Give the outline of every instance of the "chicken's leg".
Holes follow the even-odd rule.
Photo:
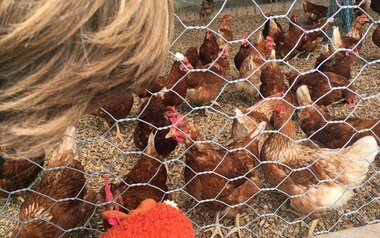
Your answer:
[[[117,121],[116,123],[116,138],[121,139],[119,140],[124,141],[124,139]],[[105,129],[106,127],[106,130],[109,130],[110,126],[107,120],[103,118],[103,124]]]
[[[313,53],[308,53],[308,56],[306,57],[306,61],[309,60],[309,59],[312,54]]]
[[[124,140],[123,135],[120,130],[120,128],[118,122],[116,122],[116,138],[117,138],[121,141],[123,142]]]
[[[211,236],[209,237],[211,238],[215,237],[217,235],[221,236],[219,237],[224,237],[224,235],[223,235],[219,221],[220,215],[220,211],[217,211],[215,217],[216,217],[215,220],[215,227],[213,228],[207,229],[206,232],[210,230],[212,230],[213,231]]]
[[[215,113],[215,112],[210,110],[207,108],[204,109],[204,115],[205,113],[206,117],[209,117]]]
[[[308,234],[308,237],[312,237],[315,229],[318,224],[319,220],[320,219],[315,219],[311,222]]]
[[[299,57],[303,52],[300,52],[293,57],[294,59],[298,59]]]
[[[238,237],[241,238],[243,237],[240,229],[240,214],[238,214],[240,213],[236,214],[235,219],[235,226],[230,232],[229,231],[225,237],[229,237],[231,235],[235,233],[238,233]]]
[[[106,119],[102,118],[103,122],[103,125],[106,130],[108,130],[110,127],[108,121]]]
[[[17,201],[19,201],[21,204],[24,203],[25,200],[22,196],[18,196],[16,197]]]
[[[205,108],[205,112],[204,110],[206,116],[208,117],[212,115],[212,114],[216,112],[210,110],[207,108]],[[212,105],[215,105],[219,107],[220,108],[222,108],[222,106],[217,102],[213,100],[211,101]]]
[[[216,101],[212,100],[211,103],[219,107],[220,108],[222,108],[222,106]]]

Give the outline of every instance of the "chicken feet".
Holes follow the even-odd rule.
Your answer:
[[[229,237],[231,235],[235,233],[238,233],[238,237],[241,238],[243,237],[240,229],[240,214],[238,214],[240,213],[236,214],[235,219],[235,227],[233,229],[229,231],[225,237]]]
[[[300,59],[299,55],[300,57],[300,55],[305,53],[305,52],[300,52],[294,56],[293,59]],[[305,59],[305,60],[309,60],[309,59],[312,54],[313,53],[306,52],[306,54],[307,55]]]
[[[204,111],[205,115],[208,117],[212,115],[212,114],[216,112],[210,110],[207,108],[205,108]],[[219,108],[223,108],[222,107],[219,103],[215,101],[211,101],[212,105],[215,105],[219,107]]]
[[[215,226],[214,228],[210,228],[206,230],[206,232],[211,230],[213,231],[210,237],[211,238],[215,237],[217,235],[221,236],[219,237],[224,237],[223,233],[221,229],[221,226],[219,222],[220,216],[220,211],[218,211],[217,213],[216,211],[215,220]]]
[[[107,130],[111,127],[110,126],[107,120],[103,118],[102,117],[103,123],[103,125],[106,130]]]
[[[122,143],[124,140],[123,135],[120,130],[120,128],[118,122],[116,122],[116,138],[118,138]]]
[[[308,53],[308,54],[305,60],[308,61],[310,57],[312,54],[313,53]]]
[[[319,219],[315,219],[311,222],[308,234],[308,237],[312,237],[314,233],[314,231],[317,225],[318,225]]]
[[[211,103],[219,107],[220,108],[222,108],[222,106],[216,101],[212,100]]]
[[[118,138],[122,143],[124,140],[124,139],[119,126],[118,122],[115,123],[116,125],[115,124],[116,128],[116,138]],[[105,129],[108,130],[110,129],[110,126],[107,120],[103,118],[103,124]]]

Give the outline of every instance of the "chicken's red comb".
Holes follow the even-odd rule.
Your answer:
[[[170,110],[168,111],[177,112],[176,107],[175,105],[171,106],[167,106],[166,108]]]
[[[180,125],[182,120],[183,120],[183,116],[179,115],[180,116],[170,118],[170,123],[171,121],[172,125],[176,125],[174,124]]]
[[[281,112],[279,113],[284,112],[285,112],[285,108],[282,106],[279,107],[274,110],[277,112]]]
[[[241,38],[242,40],[246,40],[247,38],[247,34],[243,34]]]
[[[175,104],[174,106],[167,106],[167,108],[169,111],[170,112],[174,115],[178,116],[179,115],[181,114],[177,111]]]
[[[274,41],[273,37],[268,35],[266,38],[266,40],[270,41]]]
[[[175,106],[167,106],[166,108],[169,110],[164,113],[164,117],[168,120],[172,119],[171,118],[180,116],[180,113],[177,111]]]

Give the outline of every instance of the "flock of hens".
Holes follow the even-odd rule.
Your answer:
[[[137,148],[145,151],[134,167],[119,184],[112,184],[104,177],[104,186],[99,193],[106,209],[127,212],[137,207],[143,200],[150,198],[159,201],[171,198],[167,185],[167,169],[159,160],[169,156],[180,142],[186,145],[185,189],[195,200],[202,201],[216,212],[216,222],[211,237],[218,235],[224,236],[219,225],[220,214],[235,218],[235,228],[229,232],[241,234],[239,223],[239,215],[246,205],[253,204],[260,190],[260,180],[255,171],[256,164],[262,163],[264,174],[269,181],[290,197],[290,203],[295,212],[314,218],[308,235],[312,235],[319,219],[327,210],[345,205],[353,195],[353,189],[364,181],[368,168],[377,155],[380,138],[380,126],[378,118],[364,120],[359,118],[337,118],[328,114],[324,107],[334,103],[346,102],[348,107],[355,107],[355,89],[350,81],[350,67],[356,54],[360,52],[364,24],[369,22],[367,12],[358,9],[350,31],[342,36],[338,27],[333,26],[333,20],[326,19],[327,7],[304,1],[304,10],[312,24],[302,26],[298,23],[297,16],[293,14],[286,33],[275,18],[269,18],[260,36],[254,44],[244,37],[238,53],[234,57],[235,66],[243,80],[234,81],[235,89],[249,95],[254,105],[243,110],[236,109],[236,117],[233,123],[230,141],[226,147],[217,149],[213,144],[205,143],[198,126],[188,121],[175,109],[185,100],[197,105],[220,105],[213,101],[227,83],[231,68],[228,61],[229,53],[229,42],[234,38],[230,23],[232,15],[223,16],[218,28],[218,37],[211,31],[206,31],[203,44],[199,47],[191,47],[183,55],[178,53],[168,75],[158,78],[151,87],[138,93],[141,105],[141,112],[134,134],[134,142]],[[65,231],[82,225],[96,210],[96,193],[86,185],[83,167],[75,154],[75,140],[65,139],[59,151],[54,154],[46,167],[51,169],[45,171],[30,193],[24,196],[19,219],[26,222],[13,232],[13,237],[60,237]],[[4,158],[0,161],[0,196],[18,195],[14,191],[26,188],[36,179],[44,165],[44,156],[27,160],[12,160]],[[321,46],[323,33],[329,27],[333,28],[332,42],[322,44],[323,51],[315,63],[316,71],[304,74],[291,70],[280,70],[278,59],[290,60],[298,52],[312,52]],[[91,114],[104,118],[107,127],[111,114],[114,119],[125,119],[132,108],[134,97],[129,94],[115,96],[112,101],[100,101],[101,108]],[[294,120],[312,141],[306,144],[295,143],[297,138]],[[361,9],[366,10],[371,9],[380,15],[380,1],[363,1]],[[374,44],[380,47],[380,25],[371,36]],[[75,130],[69,129],[68,135],[75,138]],[[117,137],[124,139],[117,124]],[[105,219],[104,226],[108,230],[111,226]],[[206,111],[205,117],[212,112]]]

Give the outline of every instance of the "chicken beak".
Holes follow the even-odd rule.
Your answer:
[[[164,99],[165,94],[168,89],[165,87],[163,88],[158,92],[158,96],[162,99]]]
[[[149,97],[142,97],[144,98],[139,98],[139,102],[141,106],[142,105],[149,100]]]
[[[166,134],[165,139],[169,139],[170,138],[175,137],[175,132],[172,130],[168,130],[170,131]]]

